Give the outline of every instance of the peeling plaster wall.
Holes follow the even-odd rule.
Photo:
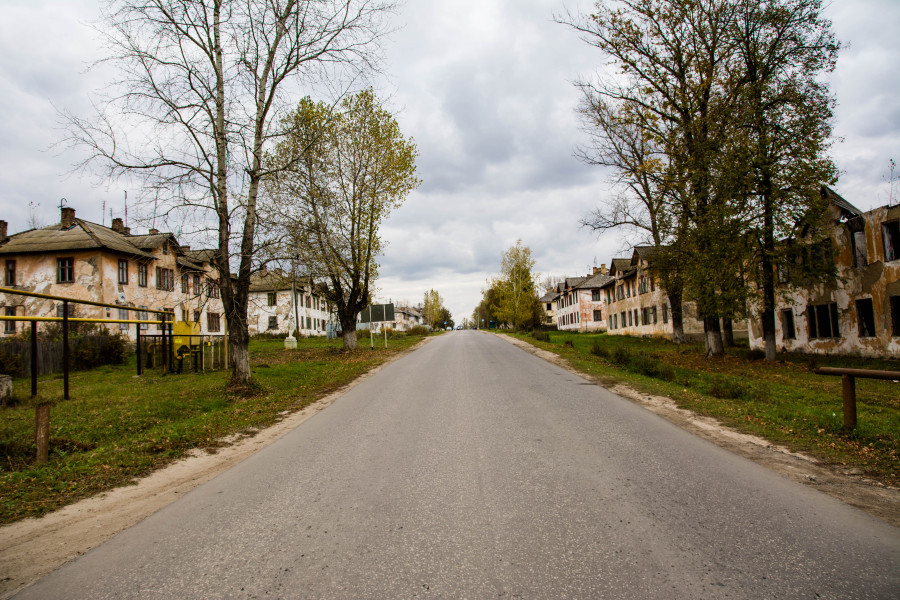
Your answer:
[[[591,289],[576,289],[562,295],[566,300],[567,306],[560,306],[559,300],[553,303],[556,308],[556,322],[559,331],[605,331],[607,327],[605,302],[602,295],[600,301],[592,301]],[[603,318],[599,321],[594,321],[593,310],[600,310]]]
[[[104,250],[39,254],[7,255],[0,262],[16,260],[16,289],[82,300],[153,309],[175,309],[178,321],[193,316],[194,310],[201,313],[201,332],[208,333],[206,314],[210,312],[220,315],[220,333],[225,331],[221,298],[209,298],[207,283],[216,281],[217,273],[204,263],[205,272],[201,276],[201,289],[199,294],[194,294],[193,271],[188,271],[191,282],[188,293],[182,292],[180,271],[177,267],[174,248],[164,255],[160,247],[152,253],[157,260],[139,260]],[[0,306],[17,306],[16,314],[24,316],[57,316],[57,308],[62,302],[0,293]],[[81,318],[120,318],[118,309],[73,304],[72,315]],[[57,258],[72,257],[74,261],[74,281],[70,283],[58,283]],[[172,269],[174,273],[175,291],[157,289],[156,267]],[[127,323],[125,329],[118,324],[99,325],[124,335],[132,342],[136,337],[136,325]],[[118,283],[118,267],[120,258],[128,261],[128,283]],[[147,263],[147,287],[138,286],[138,262]],[[20,334],[31,326],[27,323],[18,322],[15,334]],[[154,334],[159,332],[157,326],[150,325],[141,333]],[[138,312],[128,311],[127,319],[138,319]]]
[[[275,306],[268,306],[268,295],[272,291],[255,291],[250,293],[248,312],[248,326],[251,334],[264,333],[289,333],[294,320],[293,305],[291,298],[291,290],[276,290]],[[305,293],[297,289],[297,309],[296,313],[300,321],[299,325],[294,327],[304,336],[316,336],[325,335],[326,325],[331,317],[324,299],[316,295]],[[269,329],[269,317],[276,317],[278,323],[275,328]],[[307,316],[310,320],[307,327]]]
[[[853,250],[851,232],[847,224],[837,224],[832,230],[838,274],[835,282],[792,291],[779,290],[776,312],[776,344],[780,351],[879,357],[900,357],[900,336],[894,336],[890,302],[890,296],[900,296],[900,260],[886,261],[882,223],[900,220],[900,206],[877,208],[862,214],[865,234],[867,266],[853,266]],[[810,338],[810,306],[830,303],[837,304],[840,337]],[[861,337],[856,300],[871,299],[874,313],[875,336]],[[761,349],[765,347],[757,306],[750,333],[751,348]],[[794,318],[795,339],[785,339],[784,310],[791,310]]]

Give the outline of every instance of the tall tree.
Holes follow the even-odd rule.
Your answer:
[[[538,298],[535,280],[536,275],[531,272],[536,261],[532,258],[531,248],[523,245],[520,239],[504,253],[501,262],[501,274],[493,283],[492,287],[496,287],[500,293],[499,304],[496,309],[496,314],[499,320],[509,323],[515,330],[523,327],[530,328],[540,324],[540,312],[534,309],[538,304]],[[537,322],[534,321],[537,312]]]
[[[248,350],[249,336],[247,318],[250,276],[256,265],[259,187],[268,172],[262,161],[267,144],[284,133],[280,126],[291,87],[319,76],[325,66],[349,65],[356,69],[369,65],[384,31],[383,18],[392,5],[380,0],[113,0],[104,15],[102,33],[109,49],[108,61],[120,69],[120,78],[111,87],[114,91],[97,104],[98,114],[85,118],[65,113],[70,133],[68,141],[90,153],[83,165],[98,164],[114,177],[125,173],[143,177],[148,188],[172,209],[184,210],[182,219],[197,218],[214,231],[217,249],[216,264],[228,331],[233,384],[246,385],[251,381]]]
[[[803,237],[807,243],[816,244],[826,239],[826,200],[820,192],[821,185],[836,180],[836,168],[827,155],[830,142],[833,101],[821,75],[834,69],[840,45],[829,30],[830,22],[822,17],[822,0],[740,0],[738,16],[733,31],[740,59],[736,66],[740,85],[743,131],[733,140],[739,147],[735,162],[745,161],[748,175],[744,222],[751,235],[749,269],[758,279],[760,313],[767,361],[776,359],[776,273],[780,272],[782,284],[808,284],[810,277],[818,279],[834,275],[827,260],[813,274],[807,269],[800,282],[792,277],[801,273],[794,266],[795,255],[788,244],[777,242]]]
[[[371,89],[344,98],[337,110],[306,98],[286,120],[285,127],[289,132],[265,161],[273,173],[269,179],[277,213],[273,229],[284,228],[288,254],[296,252],[300,261],[316,279],[328,281],[327,299],[334,304],[342,327],[344,349],[356,349],[356,317],[371,302],[371,285],[377,277],[377,258],[383,248],[379,230],[381,223],[421,182],[415,177],[417,149],[412,139],[405,138],[393,116],[383,108]]]

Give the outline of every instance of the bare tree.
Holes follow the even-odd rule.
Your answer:
[[[372,67],[384,28],[384,17],[393,4],[379,0],[114,0],[107,5],[100,30],[110,51],[107,59],[121,71],[121,77],[95,105],[96,113],[88,118],[64,112],[70,143],[89,152],[82,166],[100,165],[107,175],[138,174],[170,209],[182,210],[208,223],[216,238],[216,263],[227,322],[233,385],[250,384],[247,316],[250,276],[256,264],[259,186],[268,173],[262,159],[266,147],[283,135],[281,117],[299,88],[344,65],[358,70]]]

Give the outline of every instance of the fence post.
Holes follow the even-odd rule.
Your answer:
[[[37,449],[36,456],[36,463],[41,464],[48,462],[49,448],[49,427],[50,407],[50,403],[41,403],[36,408],[36,425],[35,440]]]
[[[856,397],[855,384],[855,379],[852,375],[842,374],[842,387],[844,422],[844,429],[854,429],[857,423]]]
[[[174,314],[172,318],[172,321],[168,321],[169,316],[167,314],[167,321],[169,324],[168,328],[169,342],[169,351],[167,360],[169,361],[171,371],[175,372],[175,359],[174,336]]]
[[[63,303],[63,360],[64,382],[64,399],[69,400],[69,339],[68,301],[64,300]]]
[[[142,375],[143,370],[142,365],[141,338],[141,324],[137,322],[136,327],[136,349],[137,371],[138,376]]]
[[[38,348],[37,339],[37,321],[31,321],[31,338],[30,342],[31,348],[31,396],[34,397],[37,395],[38,358],[37,357]]]
[[[168,369],[168,361],[167,357],[168,353],[167,348],[166,323],[167,317],[166,315],[160,315],[161,327],[161,345],[163,354],[162,359],[162,365],[163,373],[166,374]]]

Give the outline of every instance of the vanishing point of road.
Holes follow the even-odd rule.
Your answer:
[[[325,410],[257,454],[21,592],[16,598],[180,598],[404,598],[807,599],[900,598],[900,530],[696,437],[640,407],[487,333],[457,331],[438,337],[354,387]]]

